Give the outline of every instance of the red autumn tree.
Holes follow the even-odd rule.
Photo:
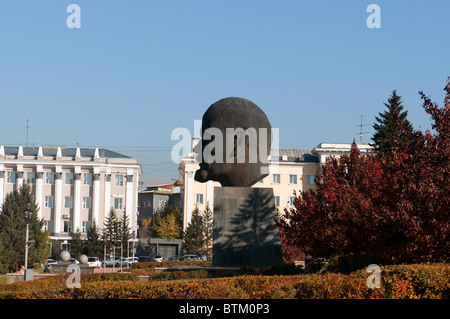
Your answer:
[[[383,156],[361,156],[354,142],[350,154],[342,156],[338,159],[333,157],[328,158],[317,175],[315,181],[315,189],[301,192],[296,197],[294,208],[287,210],[279,222],[284,246],[289,247],[290,251],[298,250],[314,257],[330,258],[334,256],[348,254],[378,255],[387,263],[406,262],[441,261],[449,261],[450,249],[449,241],[450,229],[450,186],[449,182],[450,162],[450,112],[450,80],[445,87],[446,95],[442,109],[420,91],[425,111],[432,117],[434,133],[427,131],[404,132],[409,138],[409,143],[393,141],[392,148]],[[400,121],[397,129],[402,130]]]

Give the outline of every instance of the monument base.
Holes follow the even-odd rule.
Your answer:
[[[55,264],[51,265],[51,272],[52,274],[56,274],[67,273],[67,267],[73,263],[69,262],[63,261],[59,261]],[[85,264],[77,264],[77,266],[79,266],[81,275],[82,274],[90,274],[94,273],[94,268],[89,266]]]
[[[278,227],[275,222],[276,212],[274,200],[273,189],[269,188],[229,187],[214,187],[213,244],[213,266],[220,267],[234,267],[255,266],[274,265],[282,263],[281,247]]]

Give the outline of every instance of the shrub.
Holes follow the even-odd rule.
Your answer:
[[[67,274],[55,276],[54,277],[8,285],[0,285],[0,298],[8,299],[15,298],[57,298],[61,299],[72,298],[94,298],[98,299],[107,298],[169,298],[222,299],[226,298],[241,299],[262,299],[266,298],[347,299],[390,299],[419,298],[448,299],[450,295],[450,268],[448,264],[427,264],[423,265],[402,265],[381,267],[382,288],[372,289],[368,288],[366,282],[368,275],[364,269],[352,273],[348,275],[335,273],[293,275],[285,276],[249,275],[221,278],[202,278],[208,274],[203,270],[180,272],[164,272],[152,275],[149,282],[138,282],[136,274],[99,274],[82,276],[81,288],[69,289],[66,285]],[[183,280],[166,280],[170,278]]]

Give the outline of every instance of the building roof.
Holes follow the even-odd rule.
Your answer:
[[[63,146],[46,146],[36,147],[4,146],[3,148],[5,156],[17,156],[19,153],[19,149],[22,148],[21,152],[23,156],[49,156],[56,157],[58,152],[58,148],[60,148],[62,158],[63,157],[76,157],[79,150],[79,157],[88,157],[92,158],[96,157],[103,158],[132,158],[122,154],[103,148],[98,149],[96,148],[67,148]]]
[[[271,160],[276,160],[290,162],[307,162],[318,163],[319,161],[319,157],[313,154],[312,154],[310,150],[294,149],[272,149],[271,152]]]

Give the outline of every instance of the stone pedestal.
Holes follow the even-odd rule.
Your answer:
[[[215,187],[214,192],[213,243],[213,266],[222,267],[234,267],[253,266],[274,265],[282,263],[281,248],[278,228],[275,222],[276,212],[273,193],[273,189],[269,188],[227,187]]]
[[[51,265],[51,272],[52,274],[56,274],[67,273],[67,267],[73,263],[66,261],[59,261],[55,264]],[[91,267],[85,264],[78,264],[76,265],[80,267],[80,273],[83,274],[90,274],[94,272],[94,267]]]

